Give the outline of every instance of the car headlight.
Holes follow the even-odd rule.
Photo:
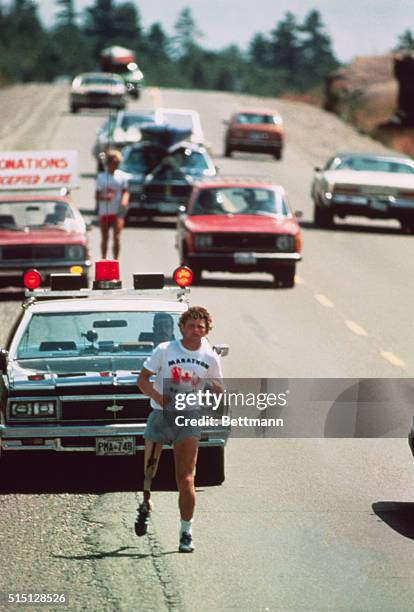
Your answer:
[[[276,248],[280,251],[289,251],[293,250],[294,246],[294,237],[289,235],[282,235],[277,237],[276,238]]]
[[[84,259],[85,257],[85,250],[83,246],[79,245],[71,245],[66,247],[66,257],[69,259]]]
[[[16,418],[39,417],[55,417],[57,412],[56,409],[56,402],[48,400],[44,401],[41,400],[37,401],[13,401],[10,405],[10,416]]]
[[[194,237],[194,245],[197,247],[208,247],[213,245],[213,236],[209,234],[202,234]]]

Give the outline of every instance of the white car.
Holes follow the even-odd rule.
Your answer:
[[[398,219],[405,230],[414,231],[414,161],[406,156],[394,154],[339,153],[329,159],[324,168],[316,168],[311,189],[311,195],[314,202],[314,225],[320,227],[332,226],[335,215],[343,218],[349,215],[357,215],[370,218],[389,219]]]
[[[144,448],[143,434],[150,409],[149,399],[137,388],[137,377],[145,361],[158,343],[180,337],[179,318],[187,309],[186,289],[177,277],[179,273],[189,279],[189,270],[179,270],[173,275],[180,287],[163,288],[164,278],[162,274],[134,275],[134,289],[121,289],[117,261],[97,261],[93,290],[80,289],[76,275],[58,275],[52,278],[51,290],[37,289],[40,274],[32,270],[27,276],[28,297],[4,349],[0,349],[0,371],[5,381],[0,409],[0,449],[2,455],[26,454],[29,462],[32,452],[43,453],[57,452],[94,454],[100,456],[134,455]],[[209,484],[220,484],[224,479],[224,449],[229,432],[228,428],[219,424],[213,431],[207,427],[202,432],[199,466]],[[168,318],[172,325],[168,337],[155,336],[155,319],[161,315]],[[214,350],[223,355],[227,353],[227,346],[217,345]]]
[[[195,144],[204,144],[205,141],[200,118],[199,113],[196,111],[188,109],[158,108],[155,112],[155,122],[161,124],[167,124],[180,129],[186,129],[191,130],[191,135],[188,139]]]
[[[90,72],[80,74],[73,80],[70,93],[70,109],[72,113],[76,113],[82,108],[114,108],[120,110],[125,108],[127,91],[123,79],[116,74],[109,73]]]

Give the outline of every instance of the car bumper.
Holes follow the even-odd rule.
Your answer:
[[[238,271],[242,272],[257,271],[267,271],[274,268],[294,264],[302,259],[301,254],[296,252],[292,253],[268,253],[249,251],[250,252],[224,253],[201,253],[195,252],[189,253],[188,257],[190,261],[204,269],[212,271]]]
[[[23,286],[22,279],[24,271],[30,269],[37,269],[40,273],[44,284],[49,282],[51,273],[70,273],[70,268],[74,266],[79,266],[83,268],[83,274],[87,276],[92,264],[90,260],[82,261],[66,261],[61,263],[55,262],[41,262],[30,260],[32,261],[21,261],[18,265],[12,266],[8,263],[0,262],[0,282],[4,287],[6,282],[10,284],[9,286]]]
[[[266,152],[278,150],[278,151],[282,150],[283,146],[283,141],[256,140],[236,139],[230,139],[226,142],[228,147],[234,150],[250,152]]]
[[[333,214],[342,215],[357,215],[375,218],[399,218],[407,216],[414,216],[414,201],[405,199],[387,198],[379,198],[372,196],[362,197],[336,196],[334,195],[331,200],[324,200],[325,206],[331,210]]]
[[[169,216],[178,214],[180,206],[185,205],[187,200],[180,199],[172,202],[161,201],[153,202],[145,200],[130,200],[128,211],[128,217],[153,216]]]
[[[126,104],[125,96],[123,96],[104,94],[86,94],[82,95],[78,94],[71,94],[71,106],[94,108],[124,108]]]
[[[0,448],[2,452],[46,451],[69,452],[96,452],[96,440],[100,438],[132,436],[135,440],[135,447],[137,451],[144,449],[144,437],[145,423],[137,424],[112,424],[97,426],[57,426],[53,425],[47,426],[26,426],[0,425]],[[217,429],[203,429],[200,441],[200,446],[222,446],[226,444],[229,433],[229,428]]]

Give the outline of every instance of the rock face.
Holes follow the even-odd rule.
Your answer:
[[[394,58],[394,73],[399,85],[397,104],[398,104],[397,115],[400,119],[403,125],[414,127],[414,52],[405,52],[407,53],[397,54]]]

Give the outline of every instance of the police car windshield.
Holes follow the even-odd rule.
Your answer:
[[[193,215],[242,215],[247,214],[251,215],[272,216],[287,216],[289,212],[285,201],[280,197],[278,193],[270,189],[261,188],[227,187],[225,188],[218,188],[204,189],[200,190],[199,194],[193,206],[191,213]]]
[[[74,221],[74,214],[70,207],[64,202],[50,200],[34,201],[26,201],[19,202],[7,201],[0,202],[0,229],[9,229],[36,228],[44,226],[64,226],[68,220]]]
[[[31,359],[47,359],[71,357],[105,356],[150,354],[159,343],[181,337],[178,326],[179,313],[136,312],[131,311],[119,312],[92,311],[84,312],[40,313],[33,315],[19,343],[16,356],[18,360]]]

